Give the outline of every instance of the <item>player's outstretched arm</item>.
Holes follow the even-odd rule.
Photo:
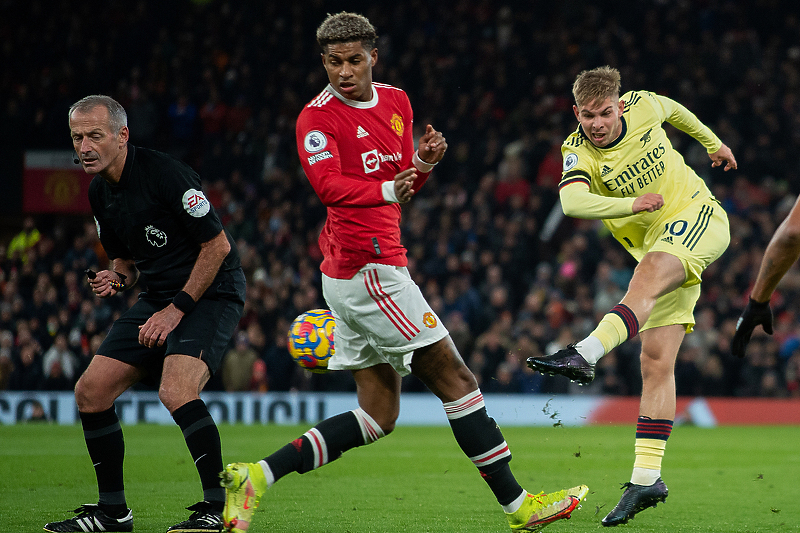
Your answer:
[[[768,244],[750,297],[757,301],[765,302],[769,300],[781,279],[800,256],[800,198],[798,198],[787,217],[778,228]]]
[[[800,198],[798,198],[789,214],[776,231],[767,247],[747,305],[738,322],[732,345],[732,352],[739,357],[744,357],[747,344],[755,327],[760,324],[766,333],[772,334],[772,313],[769,307],[769,300],[783,277],[800,256]]]
[[[737,163],[731,149],[723,143],[717,151],[709,154],[709,156],[712,161],[712,167],[717,167],[725,163],[724,171],[728,171],[733,169],[737,169]]]

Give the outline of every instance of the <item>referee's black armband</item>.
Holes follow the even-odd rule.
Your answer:
[[[172,301],[173,305],[187,315],[193,310],[196,305],[196,301],[185,291],[181,290],[175,296]]]

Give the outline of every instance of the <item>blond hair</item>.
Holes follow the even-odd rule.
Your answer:
[[[606,65],[595,69],[582,71],[577,77],[573,85],[572,91],[577,105],[580,106],[594,102],[603,102],[606,98],[610,97],[614,100],[618,100],[620,92],[621,82],[621,77],[618,70]]]
[[[364,15],[347,12],[341,12],[333,15],[329,14],[317,29],[316,36],[318,44],[325,50],[329,44],[360,42],[366,50],[372,50],[375,46],[377,35],[375,28]]]

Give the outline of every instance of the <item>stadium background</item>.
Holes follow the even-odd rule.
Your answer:
[[[319,376],[299,372],[287,355],[283,336],[290,320],[304,310],[324,306],[320,292],[316,238],[325,213],[301,171],[294,146],[294,120],[300,110],[326,83],[313,32],[326,13],[346,9],[365,13],[378,29],[380,57],[374,79],[406,89],[414,108],[416,129],[429,122],[445,133],[451,148],[431,180],[404,210],[403,229],[411,273],[443,319],[486,393],[637,395],[640,390],[637,341],[627,343],[601,360],[594,384],[579,390],[561,378],[544,378],[525,369],[524,358],[583,337],[624,292],[634,264],[597,223],[558,218],[556,185],[561,174],[560,143],[575,127],[570,90],[572,79],[583,69],[609,63],[622,71],[623,89],[647,89],[669,96],[690,108],[731,147],[739,162],[738,172],[713,171],[704,150],[690,138],[670,127],[670,139],[721,200],[731,219],[732,242],[726,254],[706,271],[695,331],[685,339],[676,368],[678,391],[683,396],[800,397],[800,275],[795,265],[774,297],[775,337],[755,336],[746,360],[732,358],[728,345],[766,243],[793,203],[799,188],[797,154],[800,150],[800,18],[793,1],[742,1],[544,2],[462,1],[454,4],[337,2],[108,1],[98,5],[60,1],[1,1],[0,158],[3,162],[0,214],[0,390],[69,390],[110,324],[136,294],[103,302],[93,298],[82,281],[83,268],[105,264],[91,218],[72,203],[54,210],[47,188],[25,191],[26,152],[69,150],[67,108],[84,94],[108,93],[128,109],[132,143],[166,151],[190,163],[202,176],[207,193],[239,245],[249,283],[246,314],[227,358],[233,363],[209,384],[210,391],[353,391],[353,383],[345,372]],[[19,239],[27,219],[40,236],[32,246]],[[52,348],[61,334],[74,358]],[[405,379],[405,391],[424,390],[414,378]]]

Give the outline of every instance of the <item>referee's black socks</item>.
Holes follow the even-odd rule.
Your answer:
[[[209,502],[215,511],[222,512],[225,500],[225,489],[220,486],[219,475],[223,468],[221,446],[218,429],[205,404],[202,399],[196,399],[185,404],[174,411],[172,417],[181,430],[200,477],[205,501]]]
[[[94,466],[97,479],[99,495],[98,505],[105,514],[112,518],[122,518],[128,511],[125,497],[123,475],[123,464],[125,448],[122,430],[114,406],[108,409],[97,413],[79,412],[88,452]]]

